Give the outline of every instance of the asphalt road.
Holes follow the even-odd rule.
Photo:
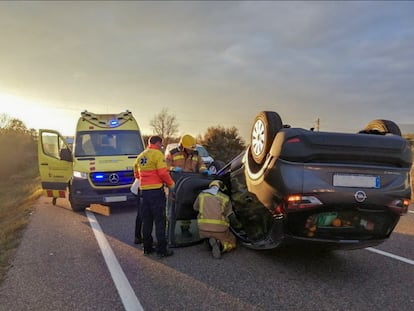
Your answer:
[[[175,249],[174,256],[162,259],[152,256],[144,256],[141,248],[133,244],[135,209],[113,209],[110,217],[88,213],[75,213],[70,210],[66,201],[59,199],[57,205],[53,206],[48,198],[41,198],[37,203],[27,229],[7,277],[0,287],[0,310],[146,310],[360,310],[414,310],[414,206],[410,207],[410,213],[403,217],[389,241],[375,248],[386,253],[378,253],[371,250],[339,251],[328,253],[313,253],[307,250],[291,248],[269,251],[255,251],[241,247],[219,260],[213,259],[203,244]]]

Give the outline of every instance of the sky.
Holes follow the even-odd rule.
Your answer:
[[[164,108],[177,119],[180,134],[203,135],[211,126],[236,127],[243,138],[247,140],[256,114],[262,110],[277,111],[284,123],[296,127],[311,128],[319,121],[320,131],[357,132],[373,119],[388,119],[400,124],[414,124],[414,1],[137,1],[0,1],[0,112],[23,121],[28,128],[45,128],[58,130],[64,135],[73,135],[80,112],[86,110],[96,113],[119,113],[128,109],[134,114],[144,134],[151,135],[150,121]]]

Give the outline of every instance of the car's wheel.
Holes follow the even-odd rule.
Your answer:
[[[396,135],[401,136],[401,131],[398,125],[392,121],[388,120],[384,120],[378,119],[379,120],[374,120],[368,123],[368,124],[364,129],[364,130],[360,132],[364,133],[368,133],[381,134],[383,135],[388,133]]]
[[[263,164],[267,154],[271,147],[274,138],[277,133],[283,126],[282,121],[280,117],[276,112],[268,111],[262,111],[255,118],[251,132],[251,144],[250,148],[253,159],[259,165]]]

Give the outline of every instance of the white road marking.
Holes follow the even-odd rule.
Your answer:
[[[414,213],[414,211],[409,210],[408,212],[410,213]]]
[[[105,236],[94,214],[90,212],[86,211],[86,214],[91,225],[93,231],[106,263],[124,306],[126,311],[142,311],[144,310],[137,297],[122,269]]]
[[[392,258],[409,264],[414,265],[414,260],[412,260],[399,256],[383,251],[371,247],[367,247],[366,250],[383,255],[384,256]]]

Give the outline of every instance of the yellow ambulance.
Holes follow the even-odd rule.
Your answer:
[[[95,114],[84,110],[78,120],[72,148],[68,144],[67,140],[58,131],[43,129],[39,130],[38,149],[38,157],[42,188],[45,195],[52,198],[54,205],[57,199],[68,197],[73,211],[82,211],[91,204],[100,204],[107,205],[136,203],[136,197],[130,191],[130,187],[134,180],[133,165],[138,154],[144,150],[144,144],[138,124],[131,112],[127,111],[116,114]]]

